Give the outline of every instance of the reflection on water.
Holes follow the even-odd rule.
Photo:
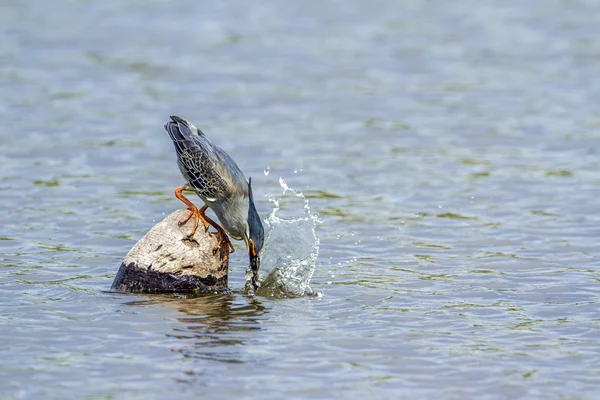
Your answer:
[[[149,295],[147,300],[138,300],[126,303],[127,306],[138,307],[158,306],[176,310],[185,315],[177,318],[180,323],[166,337],[184,341],[173,349],[187,358],[194,358],[236,363],[244,362],[239,352],[239,346],[245,345],[246,340],[253,338],[252,331],[261,330],[258,318],[268,312],[261,304],[259,298],[255,297],[242,301],[235,294],[220,294],[216,295]]]

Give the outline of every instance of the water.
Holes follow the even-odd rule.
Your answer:
[[[255,292],[259,295],[275,297],[295,297],[314,293],[309,285],[315,269],[318,258],[320,241],[316,234],[316,228],[318,224],[322,223],[317,214],[312,213],[308,201],[303,194],[289,187],[284,179],[280,177],[279,182],[283,190],[282,197],[268,199],[275,205],[272,212],[265,220],[267,232],[258,278],[260,288]],[[303,202],[301,214],[294,217],[280,218],[277,214],[281,209],[283,200],[290,200],[283,197],[288,191]],[[246,276],[247,281],[251,280],[252,274],[249,270]],[[290,212],[294,212],[296,207],[292,204]]]
[[[599,187],[600,5],[591,1],[442,1],[248,2],[140,1],[4,1],[0,6],[0,268],[0,398],[156,398],[467,399],[597,399],[600,393],[598,210]],[[306,197],[322,222],[315,227],[320,244],[310,288],[321,295],[284,298],[244,295],[246,257],[240,242],[231,263],[230,284],[235,293],[194,299],[109,293],[108,289],[124,255],[151,226],[181,205],[171,191],[182,183],[172,147],[162,128],[169,115],[180,115],[200,127],[252,177],[259,214],[266,219],[282,192],[279,177]],[[302,200],[287,192],[276,215],[282,219],[299,218]]]

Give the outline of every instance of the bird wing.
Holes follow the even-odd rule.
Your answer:
[[[165,125],[165,129],[173,141],[178,158],[178,163],[182,173],[188,182],[190,186],[192,186],[199,196],[209,201],[213,201],[225,195],[228,191],[228,185],[224,178],[217,172],[216,158],[207,139],[193,132],[190,128],[197,129],[186,121],[178,118],[177,120],[172,117],[174,122],[170,122]]]
[[[206,200],[213,201],[224,196],[228,191],[228,187],[227,183],[215,170],[213,163],[205,152],[194,149],[186,148],[179,152],[178,150],[178,155],[180,166],[184,168],[190,185],[194,188],[197,193]]]

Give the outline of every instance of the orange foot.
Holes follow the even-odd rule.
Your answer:
[[[213,254],[216,254],[219,250],[225,246],[223,254],[221,259],[223,261],[227,260],[229,254],[234,252],[235,250],[232,244],[227,235],[222,227],[218,225],[218,224],[203,213],[204,219],[212,226],[216,229],[218,237],[218,242],[213,249]],[[200,211],[203,211],[208,207],[206,206]]]
[[[198,227],[200,219],[202,221],[205,227],[205,230],[208,230],[209,224],[206,219],[207,218],[204,212],[208,208],[205,205],[202,209],[198,210],[196,206],[187,199],[182,193],[185,186],[183,186],[175,189],[175,196],[185,204],[188,208],[190,212],[188,216],[183,220],[179,222],[179,226],[183,225],[188,222],[193,215],[195,217],[194,226],[188,237],[193,237]]]
[[[195,217],[194,226],[189,236],[189,237],[193,237],[199,225],[199,221],[203,222],[206,232],[211,225],[216,229],[218,237],[218,243],[213,249],[213,255],[215,253],[225,246],[221,261],[227,260],[229,254],[234,252],[235,250],[223,228],[205,214],[205,211],[209,208],[205,204],[200,210],[183,195],[182,190],[187,189],[187,185],[183,186],[175,189],[175,196],[187,206],[190,212],[187,218],[179,222],[180,226],[186,224],[193,215]]]

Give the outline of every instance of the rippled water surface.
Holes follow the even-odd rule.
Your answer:
[[[150,0],[127,1],[3,0],[0,9],[0,398],[363,399],[600,399],[600,266],[598,247],[600,232],[600,3],[591,0],[477,1],[311,1],[213,2]],[[182,206],[171,190],[182,183],[171,144],[162,127],[172,113],[190,119],[230,154],[253,180],[258,211],[265,219],[273,209],[268,197],[281,195],[280,177],[307,197],[323,222],[316,227],[321,249],[310,287],[322,296],[280,299],[242,294],[246,258],[239,242],[230,267],[232,294],[191,299],[110,293],[108,289],[125,253],[161,217]],[[281,204],[281,216],[303,211],[293,195]]]

